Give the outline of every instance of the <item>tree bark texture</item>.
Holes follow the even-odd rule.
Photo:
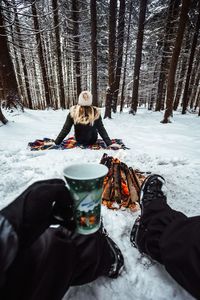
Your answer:
[[[127,65],[128,57],[129,42],[130,38],[130,30],[131,20],[132,14],[133,0],[130,1],[129,13],[128,20],[128,24],[126,40],[125,58],[124,62],[123,75],[122,85],[121,92],[120,110],[121,113],[123,111],[124,103],[124,94],[126,78]]]
[[[195,105],[195,100],[197,96],[199,84],[200,82],[200,63],[198,63],[198,67],[196,71],[195,70],[195,75],[194,84],[192,85],[192,89],[190,91],[190,97],[191,101],[190,104],[190,108],[193,109]],[[199,57],[198,54],[197,57]]]
[[[169,118],[172,114],[173,110],[174,92],[175,84],[175,77],[177,66],[179,56],[182,42],[185,29],[188,16],[187,17],[188,13],[190,4],[190,0],[182,0],[182,4],[178,28],[177,35],[174,47],[169,69],[168,76],[167,91],[166,108],[164,116],[164,119],[160,122],[165,123],[166,123],[170,122]]]
[[[46,103],[48,107],[51,106],[51,102],[50,91],[49,87],[48,80],[47,72],[45,63],[43,49],[42,44],[42,40],[40,32],[38,17],[37,13],[36,4],[34,0],[31,5],[32,9],[33,19],[34,23],[34,27],[36,34],[36,39],[38,48],[38,52],[41,68],[42,75],[44,87],[45,93],[45,97]]]
[[[185,114],[187,109],[189,100],[188,96],[190,79],[191,75],[192,68],[195,52],[197,44],[197,42],[200,26],[200,1],[198,1],[198,15],[195,27],[195,30],[192,42],[191,50],[189,60],[187,72],[185,85],[184,88],[182,103],[182,114]]]
[[[1,108],[1,101],[0,103],[0,121],[4,124],[6,124],[8,121],[3,114]]]
[[[147,0],[140,0],[140,7],[139,18],[138,29],[136,47],[136,52],[134,70],[133,81],[132,100],[130,113],[134,114],[137,112],[138,102],[138,95],[139,83],[140,71],[142,56],[142,50],[143,42],[145,17],[146,13],[147,5]]]
[[[179,11],[180,0],[170,0],[169,5],[168,13],[166,23],[165,34],[163,46],[162,56],[160,70],[158,85],[157,98],[156,104],[155,111],[159,111],[163,109],[164,109],[165,95],[166,89],[165,89],[167,78],[167,72],[169,68],[170,59],[169,58],[169,53],[171,53],[171,48],[173,44],[173,42],[172,35],[174,31],[175,21],[178,15]]]
[[[117,110],[117,104],[119,89],[120,83],[123,58],[123,54],[124,38],[125,17],[125,0],[120,0],[119,16],[118,23],[118,29],[117,40],[118,44],[117,51],[117,60],[115,76],[114,90],[113,101],[113,112],[116,112]]]
[[[114,83],[115,79],[115,52],[116,32],[116,21],[117,1],[115,0],[110,0],[109,11],[109,41],[108,68],[108,88],[109,92],[106,93],[106,106],[104,118],[111,118],[111,111],[110,111],[113,104]],[[107,102],[110,101],[110,103]]]
[[[21,36],[21,32],[19,24],[19,20],[16,8],[14,8],[16,21],[16,30],[18,35],[19,45],[21,56],[21,61],[23,69],[25,85],[27,96],[28,107],[29,109],[33,109],[32,99],[30,89],[30,85],[29,83],[28,72],[25,57],[22,41]]]
[[[92,82],[92,89],[93,101],[93,105],[98,106],[98,91],[97,72],[97,15],[96,0],[91,0],[90,3],[91,22],[91,51],[92,49],[91,56],[91,64],[92,74],[91,78]]]
[[[11,95],[19,99],[18,89],[16,77],[9,49],[7,42],[7,38],[2,11],[0,5],[0,71],[2,83],[2,88],[3,86],[5,100],[8,95]]]
[[[79,4],[78,0],[73,0],[72,3],[72,12],[73,26],[73,30],[74,48],[74,61],[75,67],[76,85],[76,93],[77,99],[81,91],[81,70],[80,53],[79,48],[80,50],[79,31]]]
[[[188,31],[186,35],[185,47],[183,57],[181,62],[179,78],[177,84],[176,93],[174,102],[173,106],[173,110],[175,110],[176,111],[180,103],[181,98],[182,94],[183,83],[184,83],[187,66],[188,58],[189,49],[190,45],[190,39],[189,28]]]
[[[57,65],[57,69],[59,88],[60,104],[61,108],[66,108],[65,99],[64,82],[63,78],[62,61],[62,54],[61,49],[60,32],[59,17],[58,6],[58,1],[56,0],[52,0],[53,13],[54,21],[55,34],[56,42],[56,47]]]

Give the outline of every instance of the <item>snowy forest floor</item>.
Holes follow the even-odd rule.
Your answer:
[[[163,114],[149,111],[140,108],[136,116],[129,115],[128,112],[114,114],[112,120],[104,119],[104,124],[111,138],[122,138],[126,146],[132,148],[128,150],[121,150],[117,151],[107,150],[88,150],[78,149],[31,152],[27,147],[28,142],[46,137],[55,138],[63,126],[68,111],[57,110],[35,111],[27,110],[23,113],[17,113],[9,114],[4,112],[10,122],[5,126],[0,126],[0,177],[0,209],[11,201],[29,185],[36,180],[58,177],[62,178],[62,170],[67,164],[75,162],[99,162],[104,152],[118,157],[129,166],[145,171],[161,174],[166,180],[168,191],[168,202],[175,209],[181,211],[189,216],[200,214],[200,187],[199,183],[200,173],[200,118],[193,114],[182,115],[176,112],[171,124],[160,124]],[[120,247],[124,255],[125,261],[125,270],[119,278],[114,280],[102,277],[92,283],[80,287],[70,288],[63,300],[71,299],[75,300],[90,299],[106,300],[153,299],[159,300],[164,299],[174,299],[179,300],[192,299],[167,273],[161,265],[151,261],[146,257],[142,257],[137,250],[130,245],[129,238],[133,223],[139,213],[133,213],[129,211],[111,211],[103,206],[102,211],[105,226],[110,235]],[[74,135],[72,130],[69,136]]]

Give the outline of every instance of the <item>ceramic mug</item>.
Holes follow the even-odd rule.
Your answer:
[[[84,164],[76,164],[70,165],[64,168],[63,173],[65,179],[67,184],[66,184],[69,189],[73,199],[74,199],[74,212],[76,223],[77,232],[84,235],[91,234],[95,232],[99,229],[101,221],[101,202],[103,183],[104,178],[108,172],[108,168],[101,164],[86,163]]]

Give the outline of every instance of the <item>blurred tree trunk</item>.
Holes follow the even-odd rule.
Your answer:
[[[199,59],[200,51],[198,51],[199,53],[197,54],[198,66],[196,70],[194,71],[195,75],[194,83],[191,86],[191,88],[189,92],[191,101],[190,104],[190,108],[193,109],[195,105],[195,100],[197,96],[199,83],[200,83],[200,64]]]
[[[195,30],[192,42],[191,50],[189,60],[187,72],[185,85],[183,95],[182,104],[183,102],[182,109],[182,114],[185,114],[187,109],[189,100],[188,96],[190,79],[191,75],[192,68],[194,57],[195,52],[197,44],[197,42],[200,26],[200,1],[198,1],[198,15],[195,27]]]
[[[80,50],[79,29],[79,4],[78,0],[73,0],[72,3],[72,13],[73,27],[73,31],[74,49],[74,61],[75,67],[76,85],[76,98],[78,98],[78,97],[81,92],[81,69],[80,54]]]
[[[1,5],[0,8],[0,58],[0,77],[2,82],[2,86],[4,93],[5,100],[9,98],[10,101],[20,100],[18,90],[17,82],[15,73],[7,42],[7,36],[5,28],[4,20],[1,8]],[[0,108],[0,120],[6,125],[7,121]]]
[[[93,101],[93,105],[98,106],[98,93],[97,70],[97,21],[96,0],[91,0],[90,3],[91,24],[91,48],[92,52],[91,53],[91,57],[92,81],[92,89]]]
[[[18,35],[19,45],[21,56],[21,61],[23,69],[24,74],[24,78],[26,91],[28,103],[27,102],[28,106],[29,109],[33,109],[32,99],[31,96],[30,87],[29,83],[28,72],[26,64],[25,56],[23,47],[22,43],[22,39],[21,32],[19,24],[19,20],[17,12],[16,7],[14,7],[16,22],[16,30]],[[14,0],[13,3],[14,4],[15,4]]]
[[[199,106],[199,111],[198,116],[200,116],[200,88],[199,89],[196,97],[195,108],[195,112]]]
[[[106,118],[110,118],[111,120],[111,110],[112,98],[112,94],[110,88],[108,87],[106,91],[106,95],[105,110],[104,119]]]
[[[155,63],[153,76],[152,87],[151,91],[150,100],[148,102],[148,110],[153,110],[154,105],[156,100],[156,87],[157,77],[157,73],[158,69],[157,71],[158,64],[156,63]]]
[[[58,8],[58,4],[57,0],[52,0],[53,13],[54,21],[55,34],[56,42],[56,47],[57,65],[59,91],[60,101],[61,108],[66,108],[65,99],[64,83],[63,79],[62,60],[61,44],[60,37],[59,17]]]
[[[134,114],[136,114],[138,105],[138,95],[139,83],[140,71],[142,56],[142,48],[143,44],[144,28],[145,18],[147,6],[147,0],[140,0],[140,7],[138,29],[136,45],[136,52],[134,70],[133,80],[132,99],[131,108],[129,113]]]
[[[188,31],[186,35],[185,46],[184,52],[180,68],[180,72],[178,81],[177,86],[175,98],[173,106],[173,109],[176,111],[179,105],[182,93],[182,89],[185,77],[186,70],[187,68],[188,56],[190,44],[190,39],[189,28]]]
[[[108,64],[108,80],[109,82],[106,95],[106,105],[104,118],[111,118],[111,108],[113,104],[114,85],[115,77],[115,51],[116,31],[116,21],[117,1],[115,0],[110,0],[109,11],[109,45]]]
[[[1,108],[1,101],[0,103],[0,121],[4,124],[6,124],[8,121],[3,114]]]
[[[180,0],[170,0],[169,3],[168,13],[166,23],[165,34],[162,53],[162,57],[160,69],[158,85],[157,98],[156,104],[155,111],[159,111],[164,108],[165,96],[166,89],[165,89],[167,77],[167,72],[169,68],[170,59],[169,58],[169,53],[171,53],[171,48],[173,44],[172,33],[173,35],[175,25],[175,21],[178,15],[179,11]]]
[[[129,13],[128,20],[128,25],[127,32],[126,43],[125,56],[123,77],[122,84],[121,95],[120,108],[120,112],[124,111],[123,110],[124,104],[124,93],[126,78],[127,65],[128,55],[129,44],[130,36],[130,30],[131,20],[132,14],[133,0],[131,0],[130,3]]]
[[[35,33],[36,33],[36,39],[38,48],[38,52],[40,63],[43,81],[44,86],[46,103],[48,107],[51,106],[51,102],[50,91],[49,87],[48,80],[47,72],[45,63],[43,49],[42,45],[42,41],[40,31],[38,18],[36,6],[36,1],[32,1],[31,5],[33,17]]]
[[[196,75],[200,75],[199,73],[200,71],[200,67],[199,54],[199,52],[196,56],[197,59],[196,59],[192,69],[191,77],[189,86],[188,91],[188,96],[189,102],[188,104],[191,110],[194,108],[194,107],[195,98],[192,96],[196,94],[192,92],[196,89],[195,88],[196,81],[198,85],[198,76]]]
[[[178,28],[177,35],[175,43],[171,60],[170,65],[168,76],[167,92],[166,107],[164,118],[161,122],[164,123],[168,123],[170,122],[169,118],[172,114],[173,110],[174,90],[175,84],[175,77],[177,66],[179,56],[182,42],[185,29],[187,20],[190,3],[190,0],[182,0],[182,4]]]
[[[114,90],[113,99],[113,112],[116,113],[117,109],[117,104],[119,89],[121,76],[122,64],[123,55],[124,37],[125,17],[125,0],[120,0],[119,16],[118,23],[118,29],[117,40],[118,44],[117,55],[117,60],[115,76]]]

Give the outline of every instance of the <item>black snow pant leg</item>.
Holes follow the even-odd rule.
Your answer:
[[[163,201],[158,203],[151,203],[148,208],[145,208],[145,212],[141,218],[141,224],[138,235],[139,250],[149,255],[149,256],[163,264],[170,275],[184,288],[192,295],[196,298],[200,300],[200,290],[199,286],[200,278],[200,237],[199,233],[200,227],[200,217],[193,217],[189,218],[180,212],[173,210]]]
[[[106,239],[100,230],[95,233],[90,235],[86,235],[74,234],[70,237],[75,245],[77,254],[76,257],[77,260],[76,269],[74,269],[73,276],[71,283],[72,286],[81,285],[90,282],[94,280],[98,277],[104,275],[108,275],[109,272],[114,259],[111,251]]]
[[[0,291],[0,299],[9,300],[13,299],[18,300],[60,300],[71,285],[81,284],[89,282],[97,278],[98,276],[106,274],[112,262],[108,254],[107,244],[105,242],[105,238],[98,232],[89,236],[85,236],[76,234],[73,235],[68,231],[62,228],[56,229],[50,228],[43,233],[39,239],[28,249],[21,250],[7,273],[7,277],[5,285]]]
[[[168,227],[162,236],[160,242],[160,247],[162,259],[166,269],[173,278],[192,295],[196,298],[200,300],[200,233],[200,216],[196,216],[198,217],[193,217],[182,220],[177,219]]]

